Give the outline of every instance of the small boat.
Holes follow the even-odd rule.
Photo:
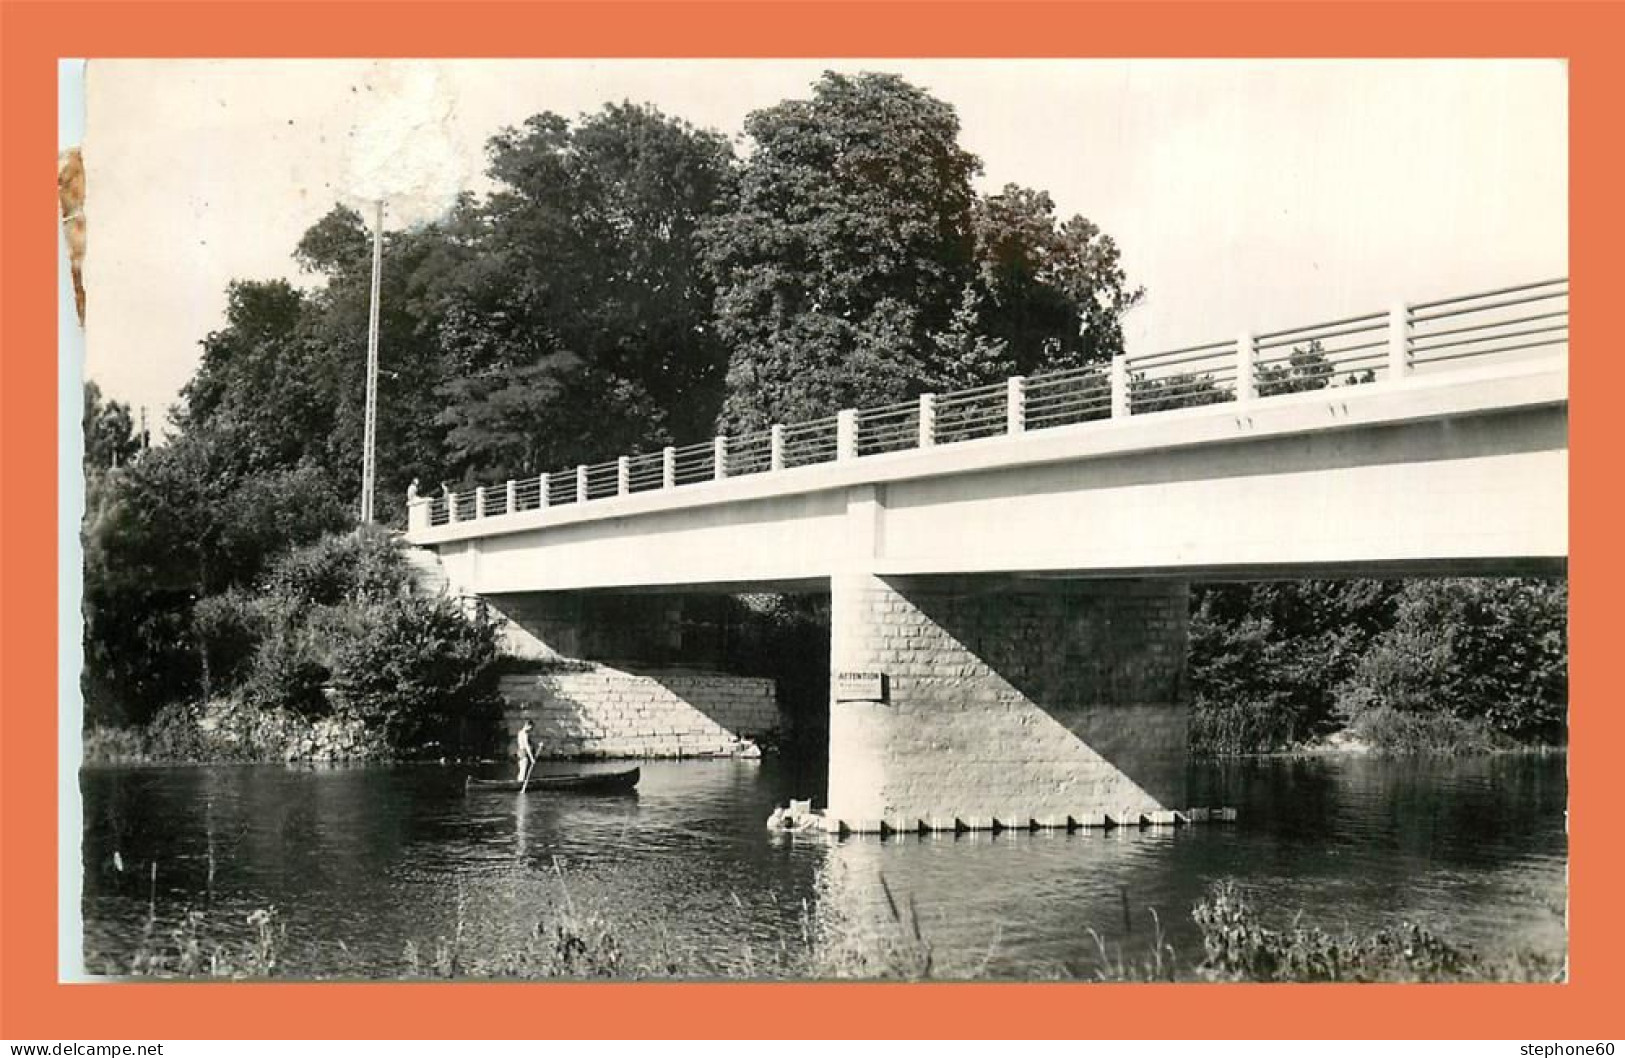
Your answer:
[[[635,788],[640,778],[640,768],[635,767],[623,771],[532,775],[527,783],[516,779],[481,779],[470,777],[465,780],[465,788],[495,791],[521,791],[528,792],[545,790],[559,792],[604,794],[629,792]]]

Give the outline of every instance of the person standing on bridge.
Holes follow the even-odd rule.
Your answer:
[[[530,734],[534,726],[532,719],[526,718],[518,732],[516,738],[517,780],[521,782],[527,780],[537,758],[535,749],[532,744]]]

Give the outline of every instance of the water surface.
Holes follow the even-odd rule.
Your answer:
[[[149,931],[161,936],[189,909],[202,909],[217,940],[248,935],[247,914],[274,905],[288,932],[283,965],[297,975],[398,975],[406,941],[425,951],[460,932],[466,951],[493,954],[512,947],[565,901],[610,923],[632,965],[660,957],[700,976],[761,976],[776,972],[808,937],[897,935],[887,897],[917,921],[939,975],[1026,978],[1093,974],[1105,955],[1139,958],[1160,934],[1187,969],[1200,960],[1200,939],[1189,910],[1215,880],[1234,879],[1271,922],[1363,931],[1411,920],[1480,951],[1565,951],[1567,762],[1562,755],[1388,761],[1357,757],[1262,759],[1193,765],[1192,803],[1237,806],[1240,823],[1163,830],[834,839],[770,834],[762,826],[772,807],[817,781],[777,761],[647,762],[635,797],[464,792],[465,767],[445,766],[95,768],[84,771],[83,923],[89,972],[118,972]]]

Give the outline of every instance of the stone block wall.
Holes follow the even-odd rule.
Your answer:
[[[864,574],[846,574],[833,579],[830,815],[852,823],[885,823],[911,830],[915,826],[1064,824],[1066,820],[1183,807],[1188,709],[1183,694],[1189,588],[1182,582],[1024,582],[988,577],[890,579]],[[841,672],[884,673],[889,691],[884,702],[840,701]]]
[[[546,757],[680,757],[726,755],[735,751],[739,738],[771,738],[779,732],[782,722],[772,679],[678,670],[628,670],[598,666],[580,671],[559,670],[505,675],[499,688],[506,704],[504,723],[511,734],[527,716],[536,722],[535,734]]]

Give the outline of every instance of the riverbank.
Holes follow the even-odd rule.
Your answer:
[[[491,755],[440,753],[434,744],[416,754],[405,755],[393,749],[361,719],[336,716],[308,717],[283,709],[266,709],[230,700],[167,707],[142,727],[91,727],[84,732],[82,763],[87,766],[272,763],[304,764],[375,763],[411,759],[433,761],[460,759],[491,762]],[[672,738],[673,745],[655,753],[640,744],[625,745],[626,752],[610,752],[622,744],[561,738],[555,728],[543,727],[539,740],[542,760],[755,758],[778,747],[777,729],[747,739],[720,728],[709,738]],[[497,745],[500,733],[493,724],[491,737],[469,741]],[[507,719],[506,726],[512,730],[525,711]],[[545,708],[535,709],[546,725],[549,714]]]
[[[1285,743],[1272,739],[1249,740],[1235,739],[1214,745],[1197,723],[1193,723],[1191,752],[1195,756],[1209,758],[1369,755],[1381,757],[1402,757],[1418,755],[1462,757],[1507,754],[1566,754],[1566,743],[1522,742],[1499,734],[1479,722],[1434,714],[1400,714],[1390,709],[1375,710],[1349,726],[1308,740]]]
[[[375,762],[389,759],[388,748],[358,719],[330,716],[310,718],[285,709],[264,709],[228,699],[205,703],[168,705],[143,727],[91,727],[84,732],[82,761],[86,765],[259,763],[297,762],[330,763]]]
[[[232,941],[217,940],[216,924],[206,913],[189,909],[167,930],[150,921],[144,942],[124,959],[87,952],[87,970],[101,976],[126,977],[268,979],[690,979],[719,977],[715,967],[668,945],[653,956],[635,957],[614,923],[597,910],[584,910],[561,885],[561,902],[538,913],[526,939],[502,950],[475,950],[465,943],[461,917],[453,935],[400,941],[400,956],[391,966],[333,965],[331,959],[306,961],[289,941],[283,913],[269,907],[247,915],[248,934]],[[1092,961],[1042,968],[1041,979],[1105,982],[1341,983],[1562,983],[1567,962],[1559,953],[1522,951],[1480,953],[1406,920],[1367,933],[1333,932],[1294,915],[1288,928],[1268,926],[1243,889],[1232,881],[1216,883],[1189,913],[1203,935],[1201,957],[1183,957],[1164,941],[1159,922],[1149,944],[1134,952],[1111,946],[1089,929],[1096,955]],[[934,957],[934,941],[921,926],[912,903],[896,897],[881,877],[888,911],[878,931],[804,909],[796,930],[766,947],[774,956],[752,965],[747,978],[774,980],[874,979],[904,981],[994,979],[985,960],[978,974],[943,975]]]

